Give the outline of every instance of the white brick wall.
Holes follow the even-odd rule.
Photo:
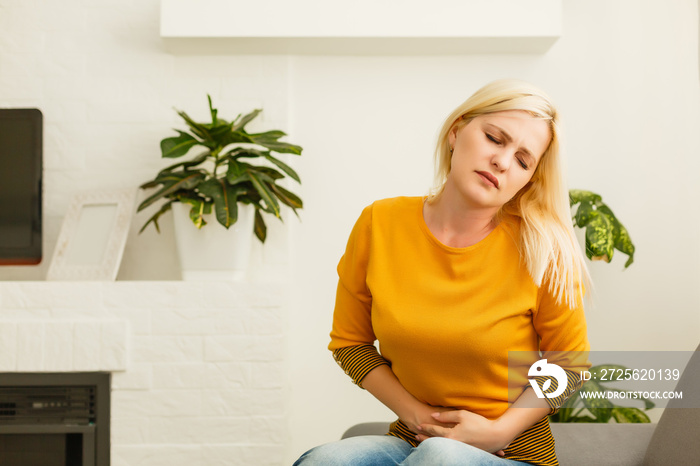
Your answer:
[[[288,58],[271,56],[172,55],[166,52],[159,36],[159,0],[0,0],[0,107],[38,107],[44,114],[44,262],[36,267],[0,267],[0,283],[0,371],[113,371],[112,466],[243,464],[281,464],[286,429],[284,336],[286,329],[283,295],[268,285],[150,281],[105,283],[43,282],[63,218],[73,195],[81,191],[130,187],[134,189],[171,161],[161,160],[158,142],[183,126],[173,107],[184,110],[196,119],[208,118],[206,94],[210,94],[224,119],[259,107],[265,110],[249,129],[288,129]],[[160,236],[153,231],[136,234],[148,216],[147,212],[134,216],[119,274],[119,280],[178,280],[180,276],[170,218],[162,220]],[[271,218],[264,251],[258,243],[253,246],[251,279],[287,276],[288,255],[287,236],[282,224]]]
[[[285,333],[287,325],[284,307],[286,292],[277,285],[243,283],[165,282],[0,282],[0,370],[6,372],[77,371],[106,370],[112,372],[112,466],[281,465],[287,439]]]

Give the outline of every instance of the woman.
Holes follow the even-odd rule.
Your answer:
[[[436,186],[429,197],[405,197],[378,201],[365,208],[355,225],[338,268],[339,278],[330,346],[336,360],[351,378],[399,416],[387,436],[354,437],[318,447],[304,454],[296,464],[402,465],[522,464],[557,465],[548,418],[577,387],[578,371],[587,368],[586,358],[562,357],[556,360],[570,381],[559,397],[539,399],[526,380],[520,378],[516,397],[509,400],[508,351],[559,351],[582,355],[589,349],[582,303],[583,285],[589,278],[573,229],[566,190],[560,167],[558,112],[541,90],[520,81],[502,80],[488,84],[459,106],[446,120],[439,135],[436,153]],[[373,346],[378,339],[381,355]]]

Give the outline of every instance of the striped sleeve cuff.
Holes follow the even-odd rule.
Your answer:
[[[567,377],[567,388],[560,396],[553,398],[544,398],[550,407],[550,411],[547,415],[554,415],[570,396],[571,397],[582,385],[579,374],[573,371],[565,370]],[[546,377],[535,377],[541,387],[548,378]]]
[[[346,374],[350,376],[354,383],[362,388],[361,382],[368,373],[375,368],[381,365],[390,365],[388,361],[379,354],[375,346],[367,344],[368,345],[361,345],[339,348],[333,351],[333,356],[336,361],[345,372]]]

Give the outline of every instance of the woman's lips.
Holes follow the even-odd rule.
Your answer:
[[[482,171],[477,171],[476,173],[478,174],[484,179],[498,189],[499,185],[499,181],[495,176],[488,172]]]

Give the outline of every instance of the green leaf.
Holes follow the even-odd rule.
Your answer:
[[[157,175],[160,176],[171,172],[178,168],[182,168],[185,170],[200,164],[204,162],[211,154],[209,151],[207,151],[200,154],[190,161],[180,162],[176,164],[167,167],[161,170]]]
[[[184,172],[174,173],[166,172],[168,173],[159,174],[155,179],[141,185],[140,188],[145,189],[152,188],[161,185],[169,185],[176,182],[182,178]]]
[[[296,145],[282,142],[262,139],[263,140],[259,140],[254,137],[254,135],[249,135],[249,136],[253,143],[254,143],[267,148],[273,151],[281,153],[289,153],[299,155],[301,155],[302,149],[301,147]]]
[[[237,147],[226,153],[234,159],[243,158],[251,158],[266,157],[271,153],[268,151],[261,151],[253,148],[247,147]]]
[[[595,392],[603,392],[604,390],[599,384],[591,380],[583,384],[580,390],[582,392],[587,392],[591,393],[588,397],[581,396],[581,399],[587,410],[600,422],[608,422],[608,421],[612,415],[611,408],[613,408],[613,404],[609,400],[601,398],[596,398],[591,394]]]
[[[176,158],[184,155],[195,145],[200,144],[198,140],[189,134],[178,130],[175,130],[179,133],[179,137],[172,137],[163,139],[160,144],[162,155],[165,158]]]
[[[612,230],[612,225],[606,216],[594,210],[594,214],[587,225],[585,234],[586,242],[586,254],[589,259],[602,259],[609,263],[613,256],[614,248],[614,240]]]
[[[265,202],[266,206],[265,210],[273,214],[279,218],[280,216],[280,207],[276,198],[261,179],[266,176],[249,169],[246,171],[255,189],[259,194],[262,200]]]
[[[218,147],[222,148],[229,144],[231,132],[232,123],[224,123],[223,124],[211,125],[207,125],[207,129],[209,133],[211,141]]]
[[[571,420],[575,417],[575,413],[577,406],[581,404],[580,397],[578,391],[571,396],[567,399],[565,401],[560,408],[556,413],[550,416],[550,421],[555,422],[574,422]]]
[[[624,268],[626,268],[633,263],[635,247],[631,240],[631,239],[627,230],[617,218],[610,208],[606,204],[602,204],[598,207],[598,211],[606,215],[613,226],[614,247],[629,256]]]
[[[587,226],[595,214],[595,212],[591,203],[584,200],[580,204],[574,217],[575,225],[579,227],[583,227]]]
[[[276,180],[284,178],[283,174],[273,168],[269,167],[261,166],[252,166],[252,169],[258,173],[265,176],[271,180]]]
[[[248,164],[239,162],[233,159],[229,161],[227,173],[226,178],[230,185],[235,185],[250,180],[246,170],[252,166]]]
[[[270,184],[269,186],[278,198],[285,204],[293,209],[296,214],[296,209],[300,209],[303,208],[303,203],[301,199],[293,193],[287,190],[276,184]]]
[[[221,188],[219,183],[217,179],[209,179],[199,184],[197,188],[197,192],[213,200],[215,196],[220,194],[220,190]]]
[[[156,179],[150,181],[143,184],[139,186],[139,188],[144,189],[148,189],[164,184],[158,180],[163,174],[159,173]]]
[[[248,135],[254,139],[260,141],[265,141],[274,142],[283,137],[287,134],[279,130],[273,130],[262,133],[257,133]]]
[[[257,238],[263,243],[265,242],[267,229],[259,209],[256,206],[254,226],[254,231]]]
[[[649,417],[642,411],[637,408],[629,407],[616,407],[612,409],[612,417],[619,423],[650,423]]]
[[[572,206],[580,202],[585,201],[591,204],[595,204],[602,200],[601,196],[590,191],[571,189],[569,192],[570,205]]]
[[[148,225],[152,223],[156,229],[159,234],[160,230],[158,222],[161,216],[171,209],[174,200],[170,200],[161,206],[161,207],[141,228],[138,233],[141,234],[145,230]]]
[[[571,395],[568,399],[566,399],[561,408],[568,409],[572,411],[582,404],[579,393],[577,390],[572,397]]]
[[[191,119],[187,113],[183,111],[177,111],[178,115],[183,119],[190,128],[195,135],[206,142],[211,140],[209,132],[205,125],[198,123]]]
[[[549,416],[549,420],[550,422],[559,423],[569,422],[569,417],[567,412],[562,412],[561,408],[560,410],[553,414]]]
[[[611,225],[611,229],[613,236],[613,240],[616,242],[620,234],[620,227],[621,225],[612,211],[608,206],[601,202],[597,208],[598,212],[606,217],[609,221]]]
[[[237,204],[238,190],[228,185],[225,180],[219,179],[210,179],[205,182],[200,184],[198,188],[199,192],[213,199],[215,212],[217,221],[227,229],[237,221],[237,212],[238,214]]]
[[[259,109],[255,109],[250,113],[244,116],[239,120],[238,118],[233,122],[234,124],[232,128],[233,132],[243,131],[246,125],[255,118],[256,118],[258,114],[263,110]]]
[[[217,123],[217,116],[218,110],[213,108],[212,100],[210,95],[208,93],[207,96],[211,116],[212,120],[212,125],[216,125]]]
[[[154,194],[149,197],[140,204],[137,211],[140,211],[152,204],[159,199],[174,193],[181,189],[187,190],[192,189],[200,183],[205,177],[204,173],[196,172],[185,172],[183,175],[171,174],[166,177],[159,178],[157,181],[163,184],[163,187]]]
[[[628,232],[624,226],[620,225],[620,235],[618,240],[614,246],[623,253],[628,255],[628,259],[625,263],[624,267],[627,268],[633,263],[634,259],[635,246],[632,242]]]
[[[230,131],[225,137],[221,139],[221,145],[226,146],[230,144],[253,143],[252,139],[250,139],[248,135],[242,132],[238,131]]]
[[[205,220],[204,215],[210,214],[212,209],[212,204],[198,197],[178,196],[180,202],[187,204],[191,206],[189,217],[197,228],[200,229],[208,223]]]
[[[301,183],[300,178],[298,175],[293,169],[283,162],[272,156],[268,154],[264,156],[267,160],[273,163],[293,179],[299,183]]]

